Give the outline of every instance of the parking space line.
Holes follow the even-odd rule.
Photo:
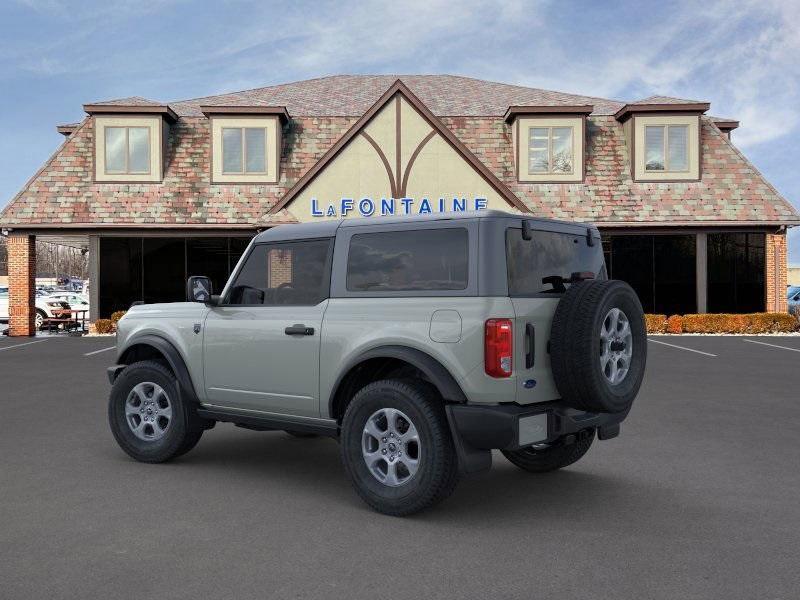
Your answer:
[[[756,344],[782,349],[791,351],[800,352],[800,349],[783,346],[749,339],[743,339],[743,341]]]
[[[49,340],[36,340],[38,341],[26,342],[28,343],[17,344],[9,346],[0,347],[0,351],[8,350],[25,346],[28,346],[33,344],[42,343],[47,341]]]
[[[116,348],[116,346],[111,346],[113,347],[109,347],[97,350],[90,352],[84,354],[84,356],[89,356],[104,352],[110,350],[112,350]]]
[[[674,348],[696,353],[699,354],[712,357],[717,357],[717,355],[711,353],[698,350],[677,345],[668,343],[661,341],[648,338],[649,342],[655,343],[667,346]]]

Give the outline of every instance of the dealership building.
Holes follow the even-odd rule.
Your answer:
[[[610,277],[627,280],[639,294],[646,312],[666,313],[786,311],[786,228],[800,224],[800,216],[734,145],[737,120],[710,116],[708,102],[657,96],[627,102],[543,90],[446,75],[343,75],[168,103],[136,97],[85,104],[86,117],[79,123],[57,127],[66,139],[1,213],[0,226],[8,237],[11,335],[32,335],[36,239],[85,248],[89,252],[92,318],[104,317],[133,303],[183,300],[187,275],[208,275],[219,290],[254,233],[276,225],[328,219],[492,209],[596,224],[601,230]]]

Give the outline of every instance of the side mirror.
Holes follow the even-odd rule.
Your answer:
[[[194,302],[207,303],[211,301],[213,289],[212,282],[208,277],[202,276],[190,276],[187,282],[187,301]]]

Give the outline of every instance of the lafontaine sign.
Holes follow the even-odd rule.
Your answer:
[[[312,217],[345,217],[358,215],[362,217],[379,216],[426,214],[442,212],[462,212],[470,210],[483,210],[487,208],[488,202],[486,198],[476,197],[472,198],[460,197],[431,199],[424,197],[420,199],[410,198],[386,198],[376,199],[365,197],[358,200],[351,198],[343,197],[338,201],[320,203],[317,198],[311,198],[310,205],[310,213]]]

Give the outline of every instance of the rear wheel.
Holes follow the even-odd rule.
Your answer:
[[[595,430],[585,430],[574,436],[566,436],[551,444],[538,447],[534,446],[514,451],[502,451],[503,455],[513,464],[524,470],[535,473],[541,473],[553,471],[570,465],[576,462],[586,454],[591,446],[595,436]]]
[[[458,479],[457,458],[441,400],[435,389],[423,382],[400,380],[381,380],[368,385],[356,394],[348,406],[342,423],[341,450],[344,465],[358,494],[374,509],[384,514],[403,516],[417,512],[441,501],[452,493]]]
[[[138,461],[152,463],[164,462],[186,453],[196,445],[202,435],[204,424],[181,397],[175,377],[163,364],[153,361],[142,361],[130,365],[122,371],[113,385],[109,399],[108,415],[110,427],[117,442],[124,451]]]
[[[40,309],[35,309],[35,326],[37,330],[40,330],[43,326],[46,316],[45,312]]]

